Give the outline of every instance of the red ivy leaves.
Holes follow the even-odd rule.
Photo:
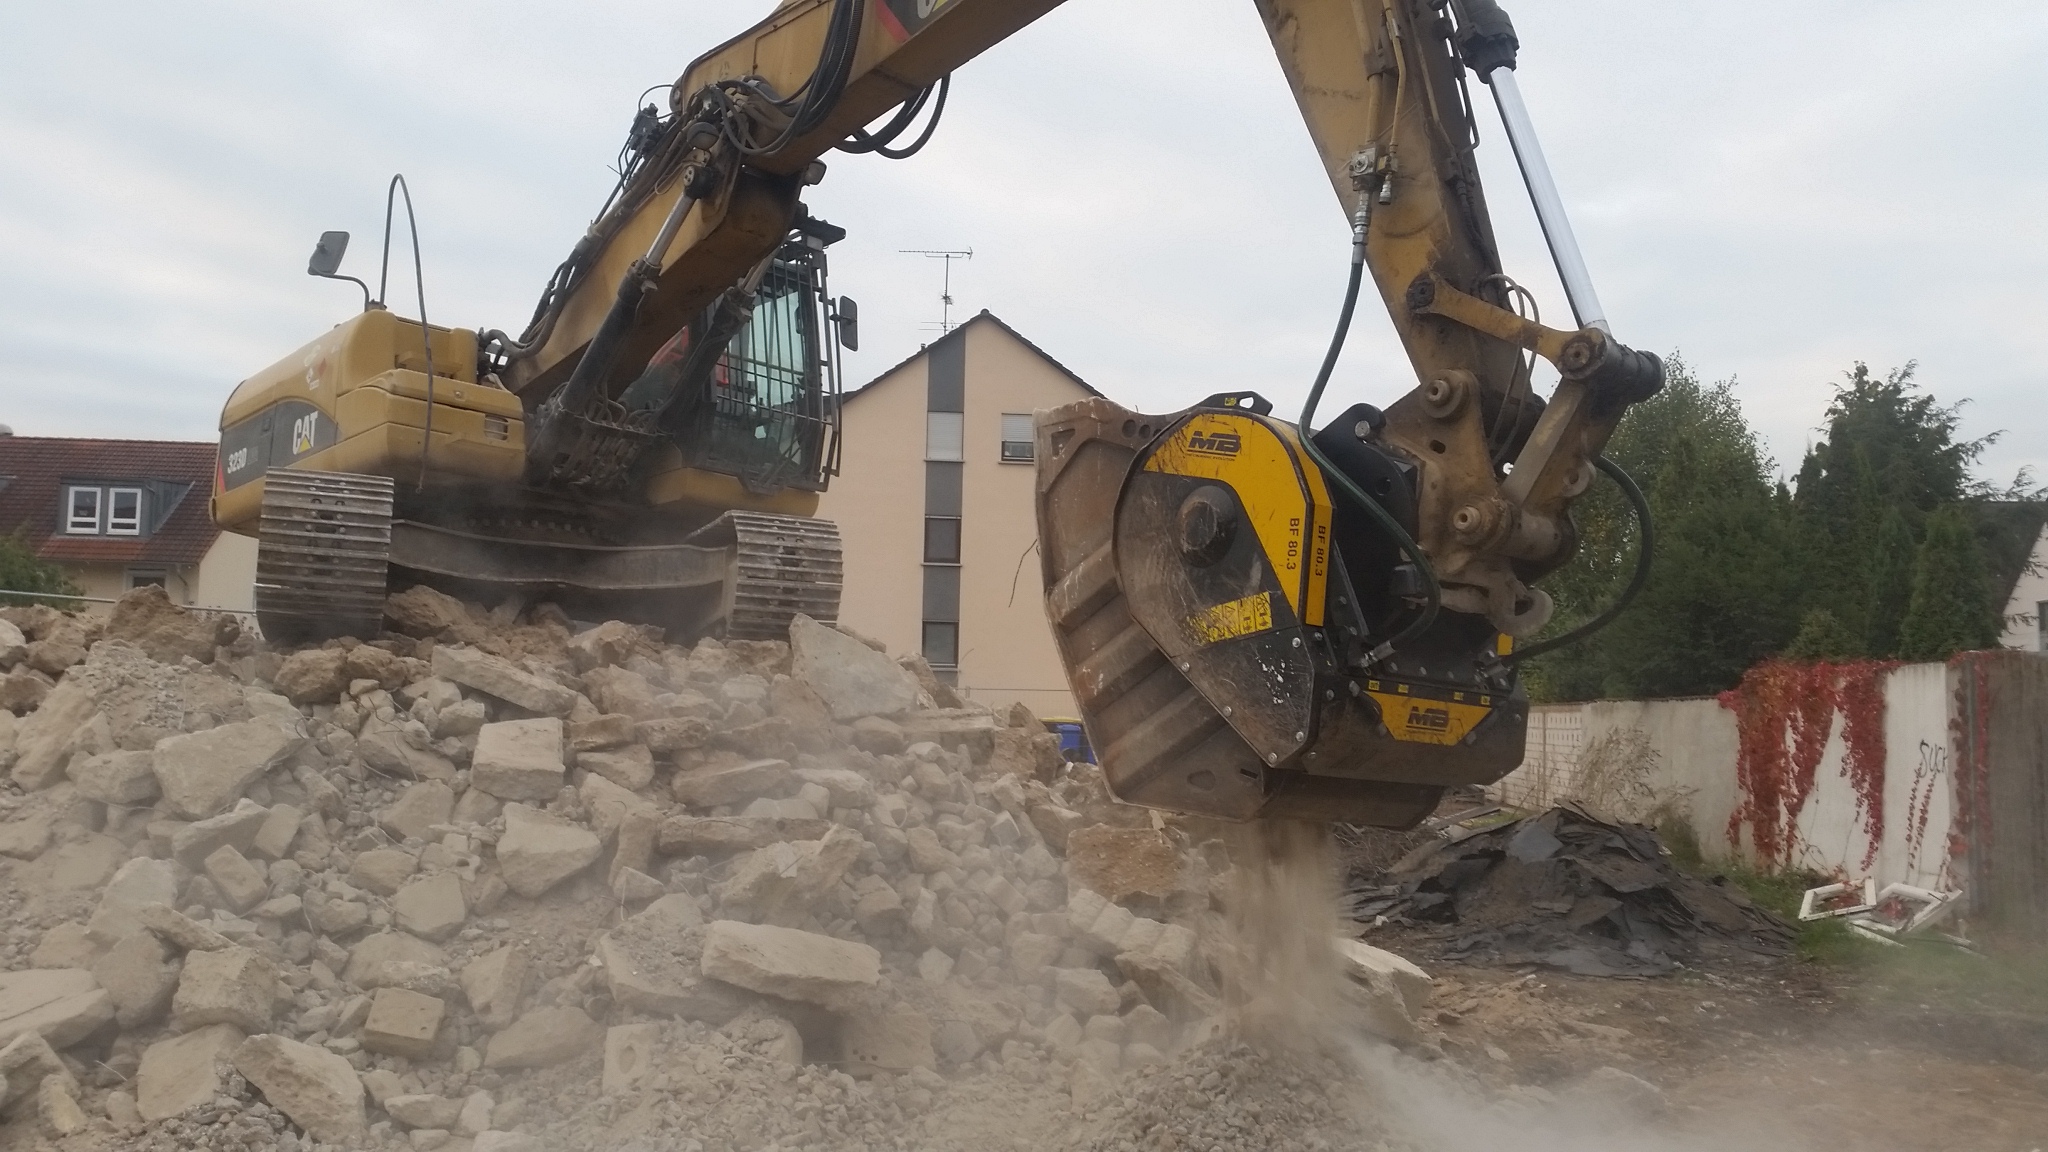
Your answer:
[[[1850,782],[1869,845],[1862,866],[1867,869],[1874,860],[1884,827],[1883,793],[1885,754],[1883,680],[1896,661],[1803,664],[1768,660],[1750,669],[1736,689],[1720,694],[1719,701],[1736,714],[1739,738],[1737,772],[1739,799],[1726,827],[1729,839],[1737,842],[1746,825],[1759,862],[1782,865],[1789,862],[1797,818],[1814,791],[1817,771],[1837,712],[1843,714],[1844,776]]]

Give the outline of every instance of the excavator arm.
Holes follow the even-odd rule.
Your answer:
[[[1149,417],[1097,399],[1039,415],[1039,519],[1049,619],[1112,790],[1131,802],[1234,819],[1286,815],[1405,826],[1423,817],[1445,785],[1495,780],[1520,762],[1527,702],[1515,678],[1515,646],[1548,623],[1552,606],[1533,581],[1569,560],[1576,543],[1568,506],[1607,468],[1599,454],[1626,409],[1662,385],[1661,363],[1611,338],[1514,85],[1515,33],[1493,0],[1254,0],[1353,233],[1353,285],[1308,408],[1291,424],[1253,394],[1215,396],[1187,411]],[[898,129],[958,67],[1054,7],[1058,0],[787,0],[770,17],[694,62],[670,90],[667,113],[642,113],[622,188],[560,271],[523,334],[486,333],[483,355],[529,410],[529,476],[561,478],[617,431],[616,400],[674,333],[771,258],[799,220],[801,188],[820,179],[829,149],[876,150],[863,128],[895,109]],[[1571,330],[1543,326],[1531,295],[1502,270],[1476,163],[1472,77],[1494,92],[1579,324]],[[1367,270],[1415,370],[1415,382],[1388,407],[1356,403],[1318,429],[1313,420]],[[1556,365],[1562,382],[1546,402],[1529,384],[1534,357]]]

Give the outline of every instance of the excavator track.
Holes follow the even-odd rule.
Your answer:
[[[845,575],[838,526],[827,520],[734,511],[721,518],[719,524],[730,523],[734,549],[734,566],[725,630],[727,637],[739,639],[787,639],[790,620],[799,612],[823,623],[835,623]]]
[[[394,482],[388,477],[277,468],[266,475],[261,514],[255,594],[256,613],[264,636],[274,643],[301,642],[346,636],[368,640],[380,635],[392,531]]]

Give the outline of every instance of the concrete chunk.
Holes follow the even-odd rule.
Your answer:
[[[204,862],[204,872],[216,885],[232,910],[242,914],[264,900],[269,893],[266,876],[231,845],[223,845],[207,856]]]
[[[121,866],[102,893],[99,902],[87,924],[87,932],[97,942],[109,947],[139,927],[138,910],[149,904],[170,904],[176,900],[178,887],[178,873],[170,862],[138,857]]]
[[[352,885],[389,897],[396,894],[400,887],[417,869],[417,860],[410,852],[395,848],[381,848],[359,853],[350,868],[349,880]]]
[[[1063,968],[1055,970],[1055,995],[1058,1003],[1072,1011],[1076,1017],[1084,1020],[1095,1015],[1115,1015],[1120,1007],[1120,998],[1115,987],[1101,971],[1093,968]]]
[[[94,979],[112,998],[118,1023],[125,1029],[134,1029],[158,1020],[168,1011],[179,980],[180,967],[172,961],[170,950],[151,932],[139,928],[115,944],[92,968]]]
[[[702,963],[703,974],[756,992],[816,1004],[833,1010],[849,1007],[864,990],[874,987],[880,978],[880,954],[872,947],[795,929],[722,920],[708,925]]]
[[[530,712],[553,717],[565,716],[573,709],[577,695],[569,688],[524,671],[510,662],[475,649],[459,646],[439,645],[434,649],[431,667],[435,675],[495,697]]]
[[[433,825],[449,823],[457,799],[452,789],[442,781],[430,780],[408,786],[393,803],[378,814],[378,826],[395,839],[401,841],[411,838],[426,840],[432,838],[430,830]]]
[[[306,742],[295,725],[267,717],[164,738],[155,744],[152,766],[161,787],[164,803],[174,813],[189,819],[207,818],[231,806],[242,792]]]
[[[495,850],[505,882],[514,892],[532,899],[593,863],[602,852],[602,843],[594,833],[522,804],[508,804],[505,810],[506,830]]]
[[[636,791],[648,787],[654,777],[653,755],[648,748],[636,744],[613,750],[580,753],[577,757],[577,767],[604,778],[630,791]]]
[[[220,1023],[232,1024],[249,1034],[268,1030],[279,987],[276,970],[270,961],[251,948],[236,946],[215,951],[189,953],[172,1004],[180,1028],[188,1029]]]
[[[248,852],[266,860],[282,860],[289,854],[305,816],[299,809],[289,804],[278,804],[271,807],[260,824]]]
[[[529,972],[527,953],[517,945],[508,945],[473,961],[463,968],[460,980],[465,997],[478,1018],[488,1027],[502,1028],[516,1017]]]
[[[384,931],[367,937],[354,947],[341,975],[343,980],[366,989],[403,984],[424,969],[445,969],[448,963],[446,954],[433,944],[402,932]]]
[[[397,927],[431,941],[444,942],[460,930],[469,914],[460,876],[454,872],[442,872],[423,879],[416,879],[406,885],[393,897],[391,907]]]
[[[400,988],[388,987],[378,989],[372,994],[370,1010],[359,1034],[363,1047],[371,1051],[418,1060],[431,1056],[446,1007],[445,1003],[439,998]]]
[[[318,1141],[352,1147],[361,1146],[367,1134],[363,1087],[350,1063],[337,1054],[276,1035],[260,1035],[247,1040],[234,1052],[235,1069],[262,1093],[266,1100]]]
[[[503,800],[544,801],[551,800],[564,782],[563,731],[561,720],[550,717],[531,720],[507,721],[484,725],[478,734],[476,749],[472,759],[471,785]]]
[[[110,805],[133,806],[147,804],[158,796],[160,787],[153,768],[153,754],[147,751],[118,750],[93,756],[73,755],[66,771],[81,795]]]

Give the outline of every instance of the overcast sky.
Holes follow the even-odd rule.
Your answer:
[[[11,5],[0,47],[0,419],[24,434],[210,438],[231,386],[356,310],[354,288],[304,276],[306,254],[324,228],[356,234],[345,270],[374,282],[385,180],[405,172],[420,216],[430,320],[515,330],[613,182],[608,170],[643,88],[669,83],[693,57],[767,12],[767,0],[584,0],[577,3],[158,2]],[[1784,469],[1795,468],[1840,373],[1859,358],[1880,370],[1917,359],[1922,381],[1945,402],[1966,399],[1965,434],[2007,430],[1984,470],[2002,482],[2023,464],[2048,473],[2048,98],[2038,81],[2048,50],[2048,4],[1973,10],[1923,2],[1509,0],[1524,45],[1519,76],[1618,338],[1637,347],[1682,353],[1706,379],[1729,378]],[[988,307],[1111,397],[1165,411],[1221,389],[1255,387],[1294,411],[1324,349],[1344,277],[1348,233],[1248,0],[1075,0],[960,71],[937,140],[906,163],[838,154],[809,204],[852,235],[834,250],[833,287],[862,301],[863,352],[848,357],[847,385],[861,384],[934,337],[941,268],[900,248],[973,248],[974,260],[953,267],[957,317]],[[1536,289],[1551,321],[1569,316],[1495,118],[1482,93],[1482,164],[1509,272]],[[1327,407],[1393,399],[1413,383],[1383,312],[1363,312]],[[395,261],[392,301],[412,313],[409,264]]]

